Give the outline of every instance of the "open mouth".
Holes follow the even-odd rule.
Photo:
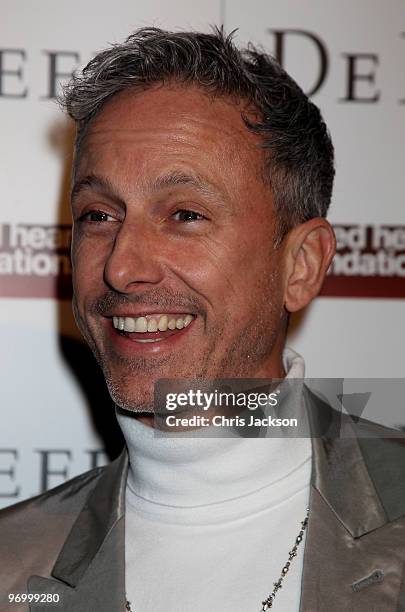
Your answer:
[[[188,313],[184,314],[163,313],[161,314],[154,314],[135,317],[125,316],[113,316],[112,320],[113,326],[118,332],[139,343],[150,343],[159,342],[179,332],[191,324],[195,316]]]

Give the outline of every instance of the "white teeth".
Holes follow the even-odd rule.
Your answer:
[[[135,321],[134,319],[129,317],[125,317],[124,327],[124,331],[129,332],[134,332],[135,330]]]
[[[147,324],[147,331],[150,332],[156,332],[158,329],[158,325],[156,319],[150,319]]]
[[[166,331],[168,327],[168,316],[166,315],[164,315],[160,317],[158,325],[158,330],[161,331]]]
[[[168,330],[180,330],[189,325],[193,321],[193,316],[189,314],[176,317],[173,315],[162,314],[153,316],[149,315],[138,317],[125,317],[113,316],[112,321],[114,328],[123,331],[130,333],[137,332],[137,333],[156,332],[163,332]]]
[[[142,333],[147,332],[147,319],[144,317],[140,317],[135,319],[135,332],[140,332]]]
[[[139,339],[135,340],[136,342],[143,343],[151,343],[158,342],[164,340],[164,338],[158,338],[156,339]]]

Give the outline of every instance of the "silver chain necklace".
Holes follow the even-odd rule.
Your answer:
[[[261,612],[265,612],[273,607],[274,600],[279,589],[281,589],[283,581],[289,570],[293,560],[297,555],[297,550],[303,539],[303,536],[308,523],[309,511],[308,507],[305,518],[301,523],[301,528],[295,540],[294,546],[292,548],[289,552],[288,560],[282,568],[279,579],[273,583],[274,589],[262,603]],[[128,612],[137,612],[132,610],[130,602],[126,599],[125,610]]]

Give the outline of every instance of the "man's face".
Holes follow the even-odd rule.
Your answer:
[[[285,331],[283,249],[274,249],[275,225],[272,194],[261,179],[263,155],[259,148],[260,140],[245,127],[238,107],[223,99],[213,99],[196,87],[160,86],[140,93],[127,92],[119,94],[108,102],[89,127],[80,152],[72,201],[74,222],[72,255],[74,272],[74,308],[77,322],[103,369],[113,399],[122,407],[145,411],[152,410],[154,382],[160,378],[207,378],[282,376],[281,352]]]

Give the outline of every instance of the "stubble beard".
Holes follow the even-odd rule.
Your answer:
[[[97,333],[92,331],[86,321],[80,314],[75,297],[73,301],[73,312],[78,326],[103,372],[111,398],[118,407],[136,413],[154,413],[154,383],[161,378],[201,379],[240,378],[254,378],[257,371],[273,351],[285,312],[279,303],[275,303],[268,299],[267,293],[263,292],[261,302],[252,319],[230,341],[225,351],[218,355],[215,349],[218,343],[224,336],[226,324],[212,326],[209,331],[210,341],[197,364],[193,354],[193,362],[185,367],[184,359],[176,353],[160,357],[142,357],[130,358],[124,357],[112,349],[103,350],[96,341]],[[138,379],[139,385],[133,382]]]
[[[254,377],[254,371],[261,365],[263,358],[271,352],[274,344],[274,338],[267,337],[265,342],[262,333],[247,338],[248,329],[244,329],[232,342],[225,354],[216,360],[213,356],[217,339],[221,337],[221,333],[217,331],[213,336],[210,345],[201,357],[198,365],[192,364],[185,368],[184,360],[180,366],[177,354],[158,358],[146,358],[128,359],[117,355],[103,356],[97,350],[96,357],[103,371],[108,389],[112,399],[116,405],[123,409],[139,413],[154,413],[154,384],[161,378],[200,380],[208,380],[224,378],[233,378]]]
[[[205,352],[201,356],[198,364],[193,363],[185,367],[184,359],[180,365],[178,355],[169,355],[162,357],[139,358],[134,359],[124,358],[116,353],[102,353],[86,328],[84,335],[92,350],[94,355],[103,372],[110,395],[115,404],[121,408],[130,411],[140,413],[154,413],[154,383],[161,378],[202,379],[200,380],[227,378],[254,378],[255,371],[260,367],[267,356],[272,352],[276,338],[276,333],[264,335],[261,323],[256,321],[255,325],[250,325],[243,328],[237,336],[233,338],[225,353],[221,356],[215,357],[215,347],[219,338],[223,337],[223,328],[214,330],[211,334],[212,339]]]

